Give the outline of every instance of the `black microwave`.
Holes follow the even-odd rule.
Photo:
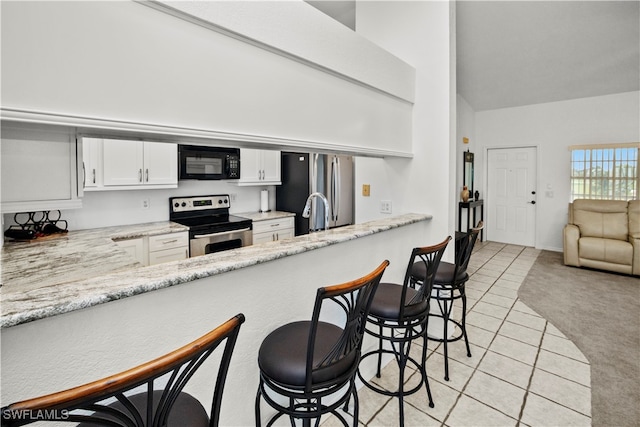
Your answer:
[[[203,146],[185,145],[179,145],[178,151],[179,165],[179,180],[227,180],[240,178],[240,150],[237,148],[224,148]]]

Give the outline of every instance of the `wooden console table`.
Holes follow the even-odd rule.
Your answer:
[[[483,200],[481,199],[479,200],[463,202],[459,202],[458,223],[458,232],[466,232],[477,225],[476,214],[476,208],[480,207],[480,220],[484,221],[484,213]],[[467,209],[467,229],[465,230],[462,229],[462,209]],[[480,241],[483,241],[483,235],[484,227],[480,232]],[[473,222],[470,222],[471,211],[473,211]]]

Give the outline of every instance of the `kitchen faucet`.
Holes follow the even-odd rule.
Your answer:
[[[317,192],[312,192],[309,196],[306,201],[306,203],[302,215],[303,218],[309,218],[311,211],[311,203],[312,199],[316,197],[320,198],[323,202],[324,206],[325,219],[324,226],[324,230],[327,230],[329,221],[329,210],[328,201],[326,197],[321,193]],[[313,221],[315,227],[315,217]],[[315,231],[314,229],[310,231]]]

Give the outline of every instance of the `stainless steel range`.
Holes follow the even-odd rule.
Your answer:
[[[230,204],[229,195],[210,195],[208,196],[182,197],[174,197],[169,199],[170,205],[170,220],[189,227],[190,247],[190,256],[192,257],[252,245],[252,220],[229,214]]]

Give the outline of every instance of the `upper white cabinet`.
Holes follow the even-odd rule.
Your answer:
[[[114,190],[168,188],[176,188],[178,183],[177,172],[177,145],[170,143],[108,139],[84,138],[83,143],[84,148],[85,184],[85,191],[102,190]]]
[[[76,142],[75,133],[66,128],[38,125],[28,125],[2,122],[1,157],[1,212],[20,212],[77,208],[81,207],[82,187],[78,185],[82,166],[77,152],[81,149]]]
[[[252,149],[241,149],[241,176],[238,185],[281,185],[281,151]]]
[[[83,138],[82,140],[84,188],[87,190],[102,186],[102,140],[95,138]]]

